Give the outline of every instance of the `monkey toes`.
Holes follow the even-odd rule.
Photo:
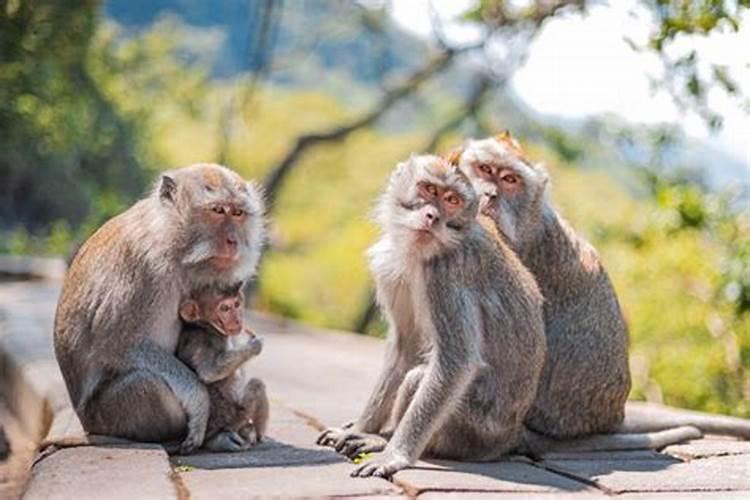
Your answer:
[[[409,460],[404,457],[390,451],[386,451],[381,454],[366,462],[358,467],[351,473],[351,477],[369,477],[374,476],[389,479],[397,472],[410,466]]]
[[[316,442],[320,445],[332,447],[339,453],[353,459],[364,453],[373,453],[383,451],[387,444],[387,440],[379,435],[353,432],[345,429],[330,428],[323,432]]]

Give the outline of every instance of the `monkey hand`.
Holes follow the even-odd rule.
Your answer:
[[[389,479],[397,472],[410,466],[411,464],[408,458],[404,455],[393,450],[387,449],[384,452],[377,455],[372,459],[367,461],[352,471],[351,477],[370,477],[374,476]]]
[[[343,430],[330,445],[339,453],[346,456],[352,460],[358,456],[365,453],[374,453],[383,451],[386,447],[388,442],[385,438],[379,435],[354,432]]]

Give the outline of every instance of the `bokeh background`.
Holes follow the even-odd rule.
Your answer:
[[[159,171],[200,161],[218,161],[266,185],[273,233],[252,298],[254,307],[317,325],[380,336],[385,329],[375,307],[363,252],[378,234],[368,215],[394,164],[412,152],[447,151],[466,137],[482,137],[509,128],[531,156],[551,169],[553,199],[562,212],[599,250],[615,284],[630,325],[633,398],[750,417],[750,93],[750,3],[746,0],[482,1],[192,0],[31,1],[0,0],[0,253],[67,256],[103,222],[143,195]]]

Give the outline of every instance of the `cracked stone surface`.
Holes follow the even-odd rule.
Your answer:
[[[299,497],[334,496],[372,498],[415,497],[422,499],[487,499],[496,497],[534,499],[604,498],[614,494],[623,499],[655,499],[750,498],[750,442],[711,437],[669,447],[661,453],[653,451],[550,453],[539,463],[519,458],[491,463],[462,463],[446,461],[420,461],[416,468],[399,472],[392,483],[378,478],[361,479],[348,477],[353,465],[329,449],[314,445],[318,432],[326,426],[339,425],[355,418],[364,404],[382,362],[384,346],[381,340],[338,332],[320,331],[299,324],[251,313],[247,322],[266,339],[263,354],[253,361],[253,375],[265,379],[271,401],[271,417],[267,440],[243,453],[207,453],[168,457],[161,447],[153,445],[113,446],[84,445],[87,441],[65,395],[51,349],[51,330],[58,285],[42,282],[0,283],[0,358],[11,361],[0,370],[0,385],[6,384],[20,421],[53,423],[46,438],[61,447],[35,463],[25,498],[129,498],[230,499],[256,496]],[[647,417],[648,412],[675,411],[642,403],[632,408]],[[39,415],[46,404],[52,415]]]

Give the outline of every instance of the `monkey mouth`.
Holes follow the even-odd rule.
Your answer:
[[[417,243],[422,244],[431,242],[435,237],[435,236],[432,230],[427,228],[420,228],[418,229],[414,229],[415,239]]]
[[[212,267],[218,271],[227,271],[233,268],[239,259],[239,255],[235,253],[230,255],[218,255],[211,258],[210,261]]]

